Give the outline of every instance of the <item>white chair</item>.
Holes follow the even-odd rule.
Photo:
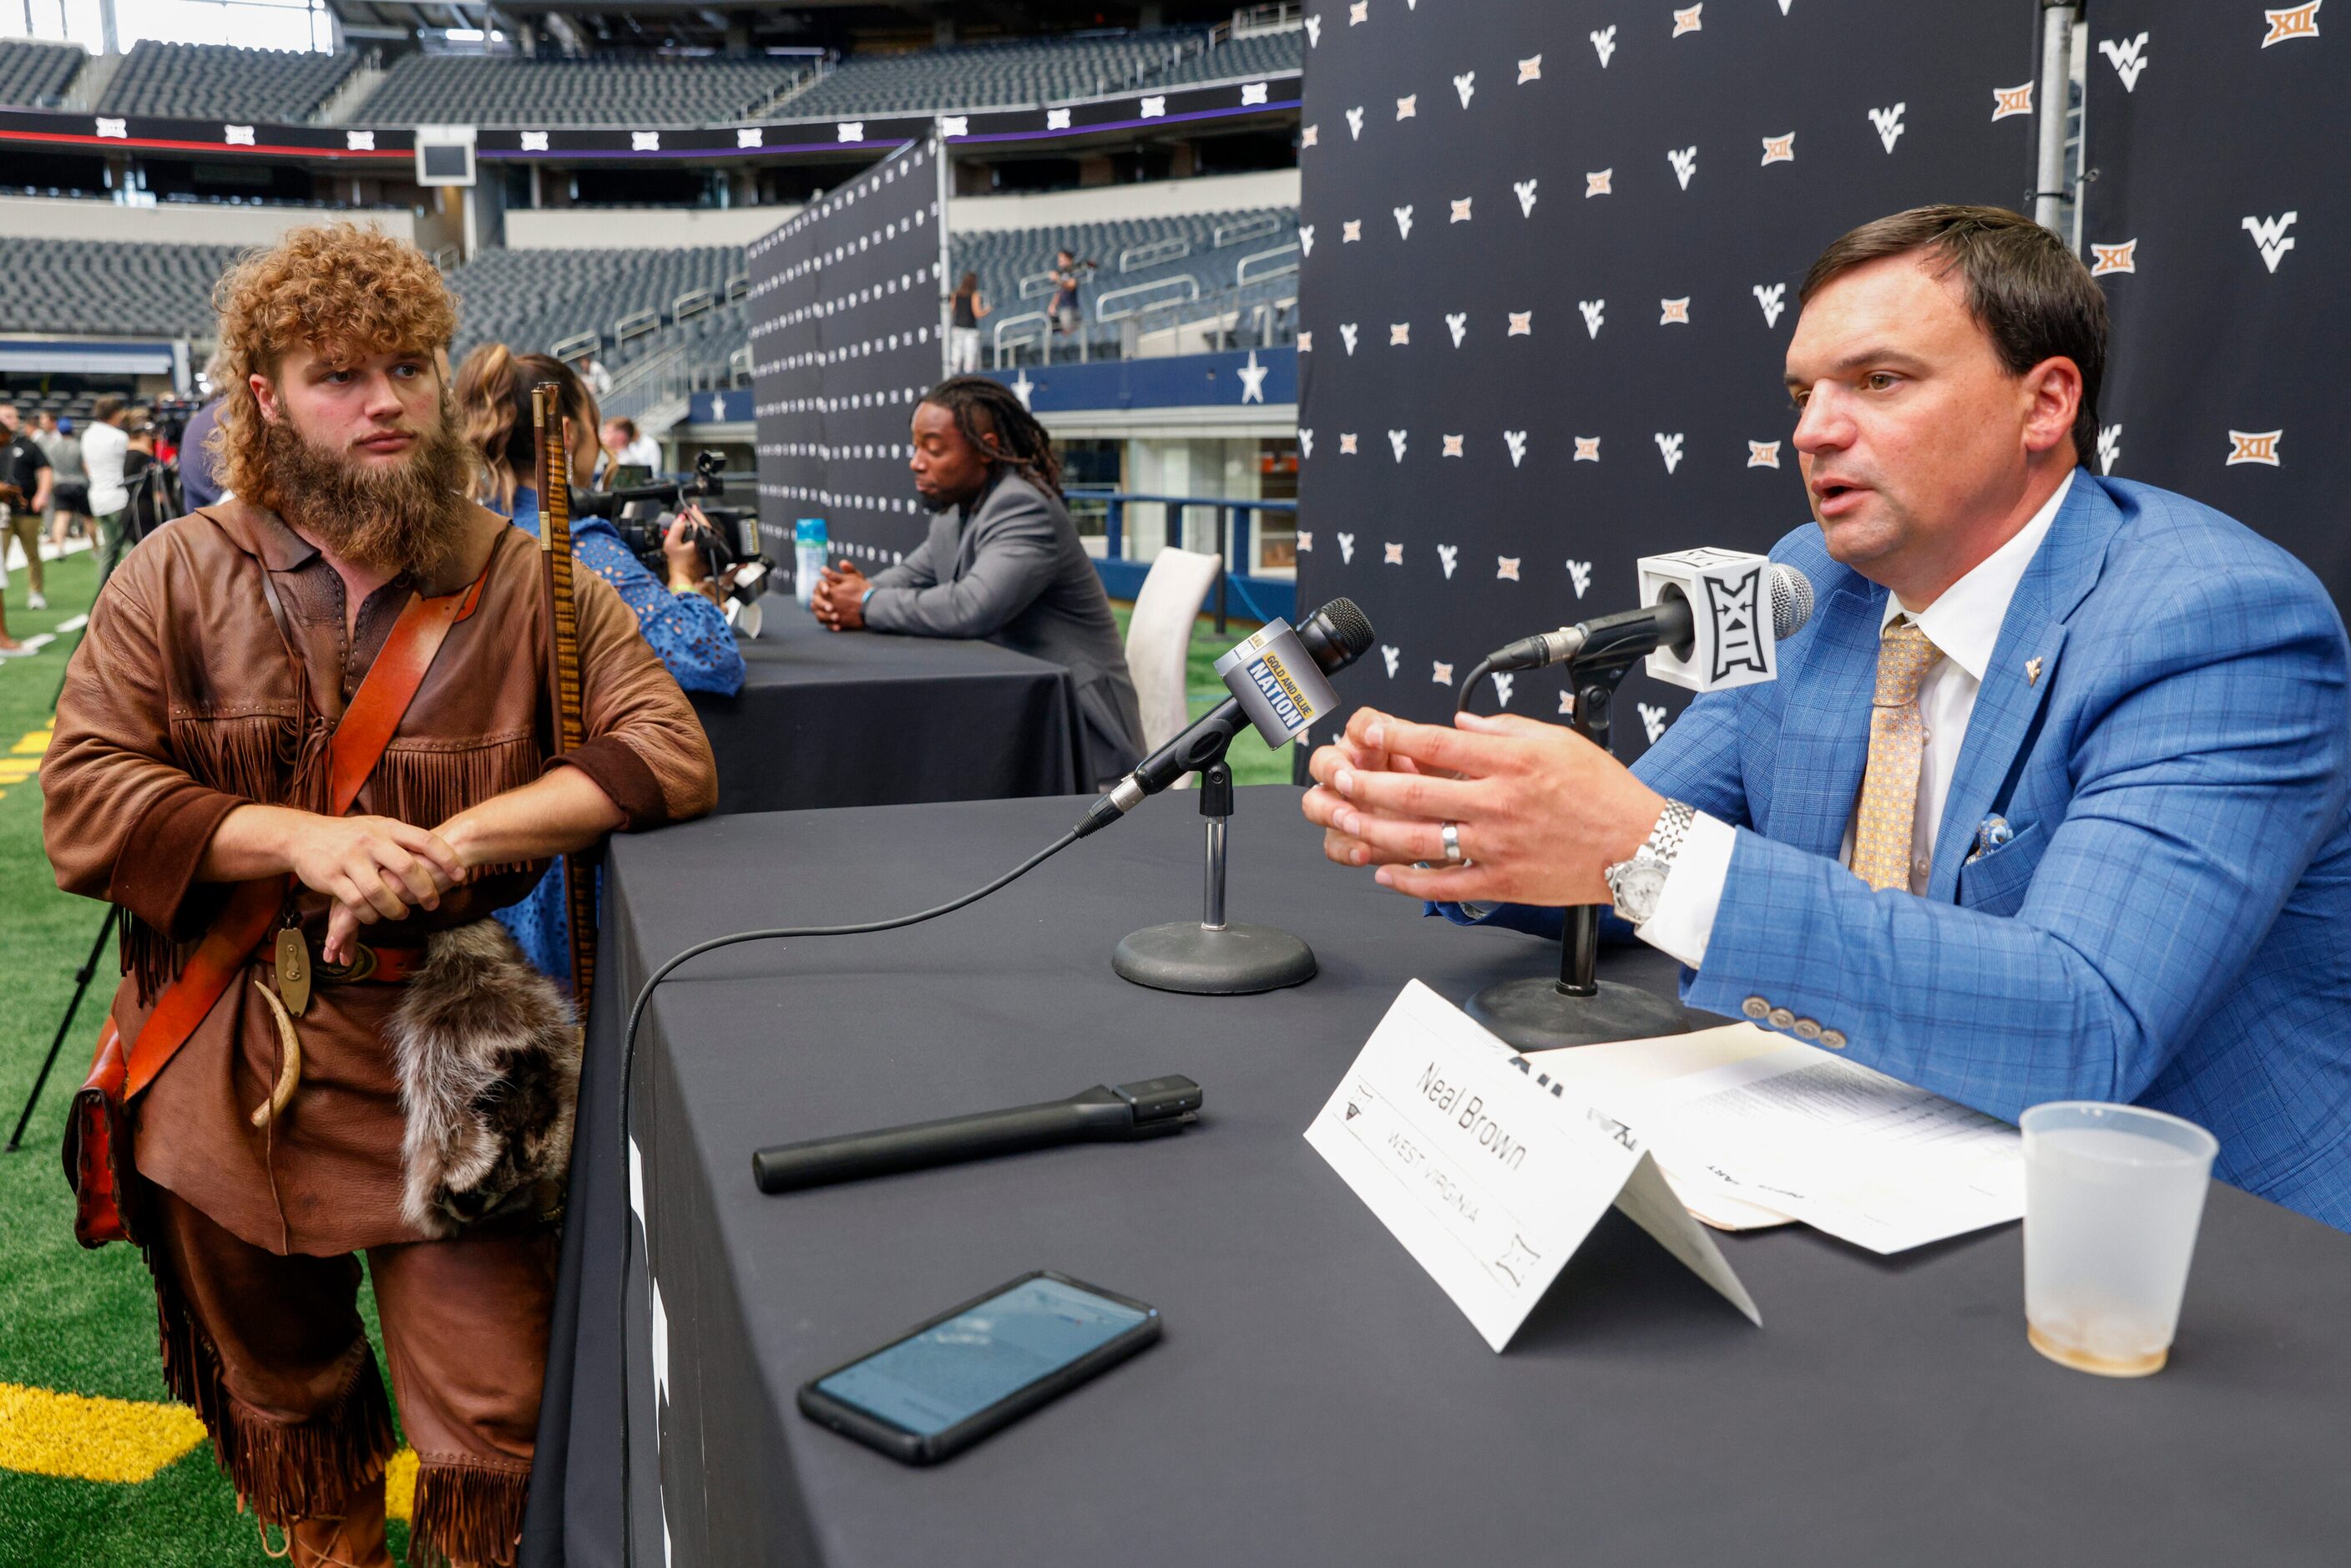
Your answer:
[[[1125,644],[1126,660],[1140,706],[1145,751],[1152,752],[1181,733],[1191,722],[1187,692],[1187,657],[1194,624],[1221,567],[1221,556],[1167,547],[1158,554],[1135,601]],[[1188,774],[1176,787],[1190,787],[1192,776]]]

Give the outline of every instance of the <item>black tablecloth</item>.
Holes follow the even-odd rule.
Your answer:
[[[1496,1356],[1301,1134],[1407,977],[1458,999],[1496,976],[1546,971],[1553,950],[1509,932],[1447,928],[1320,856],[1288,789],[1244,789],[1233,832],[1232,918],[1282,925],[1312,943],[1323,969],[1308,986],[1256,998],[1189,998],[1134,988],[1113,976],[1110,951],[1123,932],[1196,910],[1200,826],[1184,797],[1162,798],[974,909],[903,933],[743,947],[699,959],[657,994],[638,1061],[637,1139],[646,1154],[658,1324],[639,1274],[631,1314],[639,1563],[2342,1563],[2350,1540],[2351,1239],[2227,1186],[2212,1190],[2172,1365],[2151,1380],[2113,1383],[2058,1368],[2026,1345],[2014,1226],[1880,1260],[1798,1228],[1721,1239],[1764,1317],[1759,1331],[1618,1216],[1605,1218],[1507,1354]],[[590,1564],[617,1561],[614,1266],[624,1186],[611,1123],[619,998],[671,951],[737,926],[885,917],[975,887],[1066,827],[1082,801],[1015,800],[702,823],[615,845],[558,1331],[526,1561]],[[1166,1318],[1162,1345],[937,1470],[910,1470],[805,1422],[791,1405],[796,1385],[948,1306],[1040,1265],[1153,1301]],[[1203,1124],[1159,1143],[1076,1147],[779,1197],[759,1196],[747,1168],[755,1145],[1025,1102],[1172,1071],[1205,1085]],[[1607,972],[1662,985],[1661,959],[1612,953]]]
[[[740,643],[747,667],[747,684],[737,695],[692,695],[718,763],[720,814],[1061,794],[1080,788],[1081,734],[1071,676],[1064,667],[985,643],[825,631],[789,597],[762,601],[766,622],[761,638]]]

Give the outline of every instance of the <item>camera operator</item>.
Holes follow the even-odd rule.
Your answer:
[[[494,342],[475,348],[457,371],[455,392],[461,428],[487,472],[481,500],[536,537],[540,524],[531,388],[543,382],[559,384],[574,488],[589,484],[600,454],[598,406],[582,380],[567,365],[543,354],[516,356],[507,345]],[[740,690],[747,672],[694,532],[696,518],[690,508],[669,528],[662,544],[669,579],[665,587],[628,549],[609,519],[576,517],[571,533],[574,559],[609,582],[635,616],[645,639],[683,689],[732,695]],[[569,985],[569,964],[561,862],[558,862],[527,900],[497,913],[534,965],[559,985]]]

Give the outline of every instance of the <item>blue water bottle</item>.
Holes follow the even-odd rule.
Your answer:
[[[828,531],[826,520],[820,517],[805,517],[797,519],[795,539],[795,596],[804,609],[811,604],[814,589],[827,562]]]

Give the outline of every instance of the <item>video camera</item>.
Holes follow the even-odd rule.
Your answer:
[[[707,448],[697,455],[692,477],[594,490],[571,489],[572,517],[608,518],[624,544],[658,580],[667,581],[668,567],[664,543],[680,508],[701,498],[724,495],[723,454]],[[775,563],[763,549],[755,510],[706,506],[699,509],[711,526],[689,523],[685,536],[700,552],[705,576],[726,579],[726,595],[737,605],[749,605],[761,595]]]

